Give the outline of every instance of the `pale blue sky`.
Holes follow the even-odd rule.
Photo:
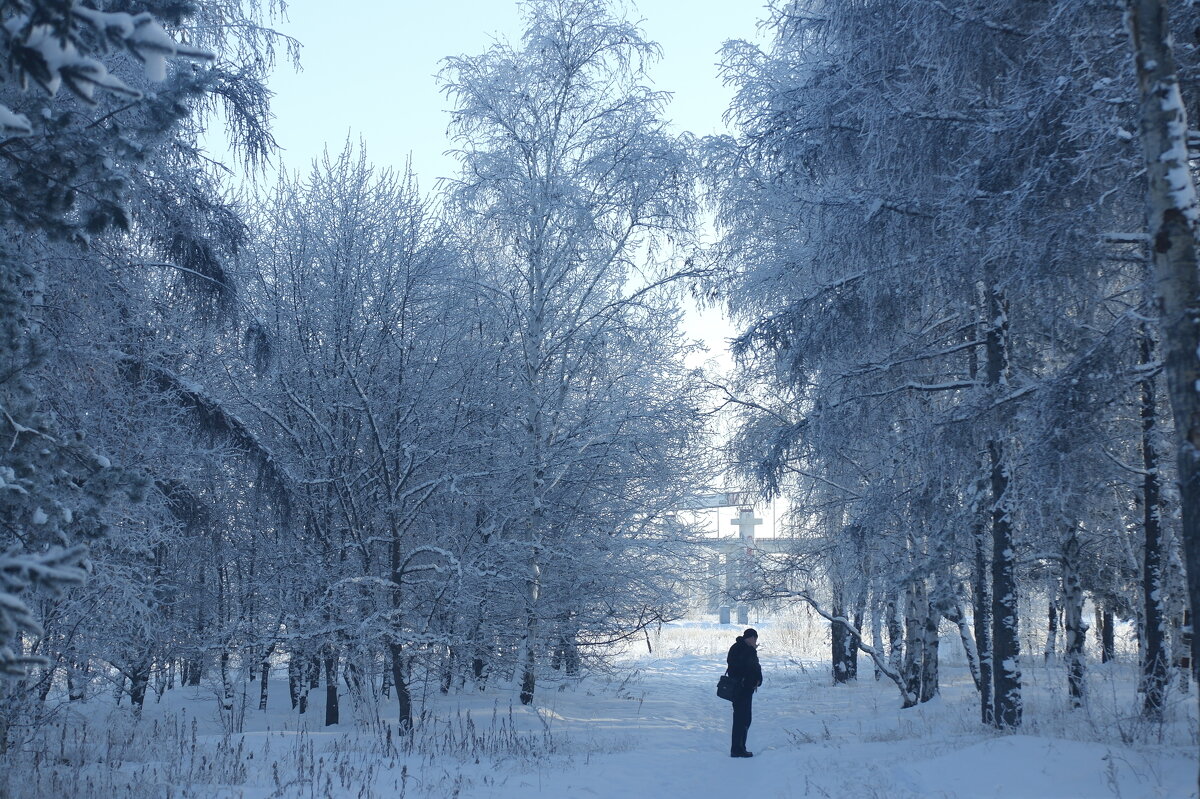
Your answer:
[[[448,103],[439,90],[435,76],[445,56],[480,53],[499,35],[515,40],[520,34],[520,20],[515,0],[465,0],[332,3],[328,0],[290,0],[287,20],[274,26],[302,42],[301,73],[281,64],[272,79],[275,136],[284,149],[283,160],[288,169],[304,171],[327,143],[337,152],[349,134],[356,143],[361,136],[374,163],[402,167],[410,152],[423,189],[432,189],[435,178],[453,174],[454,160],[442,154],[449,146],[445,135]],[[704,135],[721,129],[721,117],[731,96],[717,77],[717,51],[727,38],[754,38],[757,20],[765,13],[762,0],[641,0],[629,17],[642,19],[647,38],[662,45],[665,57],[652,70],[655,87],[675,94],[668,114],[678,128]]]
[[[519,39],[521,22],[516,0],[444,0],[432,2],[364,0],[336,3],[325,0],[289,0],[287,20],[275,21],[274,28],[302,42],[300,73],[281,62],[272,78],[274,133],[283,150],[280,163],[288,170],[304,173],[327,145],[336,154],[348,137],[357,145],[361,137],[372,163],[402,169],[410,154],[422,191],[434,189],[437,178],[452,175],[457,167],[447,151],[448,103],[435,78],[446,56],[482,53],[495,38]],[[647,38],[661,45],[664,57],[650,71],[654,87],[674,94],[667,114],[677,128],[701,135],[724,130],[721,119],[731,96],[717,75],[718,50],[727,39],[756,39],[758,20],[765,15],[765,0],[640,0],[627,16],[640,20]],[[732,330],[718,309],[690,309],[684,325],[688,334],[705,342],[724,368],[729,366],[725,343]]]

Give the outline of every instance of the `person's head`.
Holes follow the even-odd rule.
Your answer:
[[[757,646],[758,634],[756,630],[752,628],[747,628],[740,638],[746,643],[753,647]]]

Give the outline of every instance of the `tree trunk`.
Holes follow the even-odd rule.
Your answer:
[[[875,650],[880,652],[884,651],[882,628],[882,616],[877,597],[873,597],[873,606],[871,617],[872,646]],[[876,681],[879,681],[883,676],[878,664],[874,664],[874,676]]]
[[[1187,694],[1190,690],[1190,683],[1192,678],[1191,641],[1193,635],[1191,625],[1189,611],[1185,609],[1180,620],[1177,630],[1174,661],[1175,666],[1179,672],[1179,686],[1181,693]]]
[[[521,641],[517,666],[521,674],[519,699],[524,706],[533,702],[536,684],[536,667],[539,636],[538,611],[541,583],[541,566],[539,556],[539,548],[536,539],[536,531],[541,522],[541,511],[535,511],[531,518],[531,535],[535,540],[530,542],[532,550],[528,567],[527,603],[524,634]],[[539,489],[544,475],[540,469],[536,471],[534,483]],[[540,498],[536,504],[540,504]]]
[[[521,672],[519,700],[525,705],[532,704],[536,683],[536,664],[539,639],[538,619],[542,568],[540,547],[545,525],[546,441],[546,421],[543,417],[545,375],[544,375],[548,294],[544,265],[534,258],[529,264],[530,303],[525,326],[524,347],[525,429],[528,436],[529,451],[527,491],[529,503],[526,534],[529,553],[524,632],[518,654],[518,668]]]
[[[1080,543],[1076,532],[1073,528],[1064,546],[1062,572],[1065,618],[1066,660],[1069,692],[1072,707],[1079,708],[1086,702],[1085,677],[1086,662],[1084,648],[1087,626],[1083,619],[1084,595],[1079,573]]]
[[[456,648],[452,646],[448,646],[445,650],[445,655],[442,661],[442,668],[439,689],[442,694],[449,694],[451,688],[453,684],[453,678],[455,673],[456,661]]]
[[[307,690],[304,684],[304,659],[297,652],[292,652],[289,656],[288,668],[289,686],[289,695],[292,709],[302,714],[306,712],[307,706]]]
[[[859,660],[859,650],[855,640],[852,636],[847,642],[850,647],[850,651],[847,661],[848,672],[851,680],[857,680],[857,671]],[[855,630],[861,632],[863,625],[866,608],[866,596],[865,591],[859,595],[856,605],[852,622]]]
[[[979,653],[970,627],[967,622],[960,599],[956,597],[950,611],[946,616],[958,629],[960,638],[971,675],[977,691],[982,690],[979,662]]]
[[[921,700],[921,681],[924,657],[925,625],[929,612],[929,606],[926,587],[922,579],[910,581],[906,595],[905,616],[905,648],[903,664],[903,673],[906,691],[912,698],[913,705]]]
[[[551,665],[556,670],[564,670],[568,676],[578,676],[580,664],[577,640],[577,629],[569,613],[565,618],[561,620]],[[647,649],[652,653],[648,631],[644,631],[646,635]]]
[[[893,672],[898,673],[902,672],[904,632],[896,599],[895,597],[888,599],[886,606],[886,620],[888,636],[888,665]]]
[[[200,685],[203,675],[204,670],[202,661],[199,659],[185,661],[186,678],[183,683],[189,687],[196,687]]]
[[[939,646],[940,642],[939,631],[941,615],[935,603],[927,601],[926,608],[926,614],[923,626],[922,647],[923,656],[921,669],[920,702],[927,702],[939,694]]]
[[[519,699],[524,706],[532,703],[536,684],[536,660],[535,643],[537,631],[536,617],[530,612],[526,620],[526,631],[521,645],[518,667],[521,671],[521,679]]]
[[[1049,589],[1048,606],[1048,623],[1047,636],[1044,654],[1044,662],[1049,663],[1055,659],[1057,648],[1057,642],[1058,622],[1060,609],[1058,603],[1058,589],[1053,580]]]
[[[973,575],[974,580],[973,591],[974,630],[976,647],[979,659],[979,676],[981,723],[988,725],[994,725],[993,680],[993,655],[991,641],[991,616],[990,573],[987,552],[985,528],[981,523],[974,532],[975,553]]]
[[[264,651],[260,665],[260,688],[259,711],[265,711],[267,707],[269,686],[270,666],[270,660],[276,645],[272,642]]]
[[[474,650],[471,662],[471,676],[479,690],[484,690],[486,684],[485,679],[488,649],[485,644],[483,629],[483,620],[487,614],[487,605],[486,600],[480,600],[477,610],[476,621],[470,639]]]
[[[581,667],[581,662],[577,637],[574,633],[564,638],[563,642],[564,652],[564,668],[567,675],[571,677],[575,677],[579,676]]]
[[[42,672],[37,681],[38,689],[37,688],[38,701],[44,703],[54,685],[55,679],[55,675],[58,669],[57,665],[52,664]]]
[[[401,645],[392,641],[389,646],[392,680],[396,690],[398,705],[399,726],[402,732],[407,732],[413,728],[413,721],[411,697],[406,678]]]
[[[852,669],[850,663],[851,650],[858,651],[849,629],[845,623],[836,621],[831,624],[830,630],[831,638],[831,665],[833,684],[845,684],[853,679]],[[831,609],[834,616],[840,618],[847,616],[839,588],[834,586],[834,601]]]
[[[1153,256],[1155,292],[1159,301],[1161,338],[1164,366],[1175,424],[1181,513],[1181,538],[1184,551],[1190,610],[1194,619],[1200,611],[1200,392],[1197,388],[1200,375],[1200,275],[1196,245],[1197,197],[1188,162],[1188,124],[1172,47],[1165,0],[1128,0],[1128,22],[1140,96],[1141,137],[1148,183],[1148,230]],[[1193,661],[1197,655],[1193,638]]]
[[[992,530],[992,645],[994,720],[997,727],[1008,730],[1020,726],[1022,713],[1019,630],[1019,608],[1016,579],[1016,559],[1011,512],[1011,499],[1008,495],[1009,465],[1005,456],[1003,441],[997,437],[988,441],[992,506],[991,518]],[[994,391],[1007,385],[1008,363],[1008,328],[1006,304],[999,287],[988,285],[988,324],[986,337],[987,383]]]
[[[1163,713],[1168,674],[1168,659],[1166,643],[1166,617],[1164,609],[1163,560],[1161,525],[1159,467],[1158,456],[1153,438],[1156,424],[1156,395],[1154,373],[1147,371],[1144,379],[1140,381],[1142,434],[1141,442],[1143,466],[1142,491],[1144,546],[1142,583],[1144,607],[1144,628],[1139,640],[1143,643],[1142,656],[1142,689],[1144,693],[1143,713],[1147,718],[1158,719]],[[1139,338],[1139,365],[1148,368],[1154,355],[1151,334],[1143,323]]]
[[[149,681],[149,661],[136,664],[129,676],[129,690],[131,702],[135,715],[140,715],[143,709],[145,696]]]
[[[1105,606],[1101,614],[1101,663],[1107,663],[1115,660],[1115,620],[1114,613],[1110,607]]]
[[[323,661],[324,665],[326,689],[325,726],[330,726],[338,724],[340,715],[338,688],[337,684],[338,674],[338,652],[332,644],[326,644]]]
[[[398,722],[401,733],[407,733],[413,729],[413,722],[411,696],[406,678],[404,659],[401,642],[394,637],[399,633],[394,631],[388,643],[391,675],[398,704]],[[398,629],[402,604],[402,544],[398,530],[393,530],[389,552],[392,588],[391,595],[391,604],[395,617],[391,623]]]
[[[223,648],[218,661],[222,688],[221,701],[222,708],[227,711],[232,710],[234,691],[230,677],[229,668],[230,654],[227,648]]]
[[[834,684],[845,684],[853,679],[849,662],[849,650],[853,643],[853,638],[847,626],[839,621],[831,624],[831,671]],[[835,607],[832,612],[838,616],[843,616],[843,609]]]

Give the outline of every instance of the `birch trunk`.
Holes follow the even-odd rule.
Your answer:
[[[1055,581],[1051,580],[1048,593],[1048,622],[1047,637],[1044,652],[1044,662],[1049,663],[1055,659],[1057,651],[1057,644],[1058,622],[1060,610],[1058,602],[1058,589]]]
[[[865,617],[867,596],[865,587],[859,594],[855,607],[852,623],[855,630],[862,630]],[[851,680],[857,680],[859,651],[853,636],[849,636],[848,643],[850,651],[847,659],[848,671]]]
[[[395,687],[398,706],[398,724],[402,733],[412,730],[413,726],[411,698],[405,677],[404,656],[401,642],[395,637],[397,633],[393,631],[393,636],[388,642],[388,650],[392,682]],[[391,603],[395,616],[392,621],[393,627],[398,630],[400,626],[400,615],[402,611],[402,543],[397,532],[393,531],[389,554],[392,586]]]
[[[1193,634],[1189,611],[1185,609],[1179,622],[1176,640],[1174,662],[1179,672],[1179,686],[1182,693],[1189,693],[1194,663],[1191,658],[1191,649]]]
[[[852,659],[858,650],[847,623],[835,621],[831,625],[830,631],[831,637],[831,665],[833,684],[844,684],[854,679]],[[841,587],[835,586],[832,607],[832,612],[835,617],[841,618],[849,616],[846,610],[843,600]]]
[[[536,686],[536,657],[539,632],[539,609],[542,575],[540,544],[545,517],[544,496],[546,475],[545,452],[546,421],[543,417],[545,340],[546,335],[547,289],[544,266],[535,259],[531,260],[529,280],[530,302],[524,340],[524,357],[526,402],[525,421],[529,457],[527,484],[529,505],[526,531],[529,554],[526,594],[525,627],[519,650],[518,667],[521,673],[519,699],[524,706],[532,703]]]
[[[919,703],[922,692],[921,682],[924,659],[925,625],[929,612],[929,604],[926,588],[922,580],[914,580],[909,585],[906,598],[905,615],[905,646],[903,672],[906,692],[911,698],[911,704]]]
[[[903,629],[900,618],[900,613],[895,596],[888,600],[885,608],[888,637],[888,666],[894,672],[899,673],[902,667],[903,651]]]
[[[1080,707],[1086,702],[1086,663],[1084,648],[1087,626],[1083,619],[1084,593],[1079,573],[1080,543],[1076,533],[1073,529],[1064,546],[1062,571],[1063,597],[1065,616],[1066,660],[1069,692],[1072,707]]]
[[[872,647],[877,651],[884,652],[882,629],[881,609],[878,603],[878,598],[874,598],[871,617],[872,621],[871,629],[872,637]],[[879,681],[883,675],[877,664],[874,667],[874,676],[876,681]]]
[[[294,652],[289,655],[288,671],[289,683],[289,695],[292,709],[296,710],[303,715],[307,709],[307,688],[305,684],[304,673],[305,664],[304,657]]]
[[[956,598],[952,606],[945,615],[952,622],[956,625],[975,687],[978,691],[982,690],[979,662],[979,653],[972,632],[971,628],[967,622],[960,599]]]
[[[269,687],[270,667],[270,659],[277,644],[273,643],[266,647],[262,655],[260,663],[260,687],[259,710],[264,712],[267,708]]]
[[[928,702],[939,694],[939,646],[940,642],[939,631],[941,614],[935,603],[926,602],[926,615],[923,625],[922,647],[923,653],[919,702]]]
[[[991,641],[991,612],[990,573],[987,555],[986,535],[984,527],[981,523],[974,531],[974,544],[975,542],[973,601],[975,642],[979,660],[979,676],[981,723],[988,725],[994,725],[993,680],[993,655]]]
[[[1188,164],[1188,124],[1171,43],[1165,0],[1129,0],[1127,17],[1140,97],[1141,136],[1148,183],[1147,206],[1155,289],[1160,311],[1161,344],[1178,445],[1177,456],[1182,523],[1181,532],[1188,584],[1189,606],[1194,619],[1200,608],[1200,392],[1196,391],[1200,374],[1200,275],[1198,271],[1196,235],[1197,204],[1195,188]],[[1193,639],[1193,659],[1197,656]]]

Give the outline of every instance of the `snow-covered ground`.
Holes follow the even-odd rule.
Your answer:
[[[945,666],[942,698],[916,709],[901,710],[894,686],[874,680],[867,662],[857,684],[832,687],[825,664],[795,657],[795,629],[758,622],[766,683],[756,698],[749,743],[754,759],[729,758],[729,706],[713,694],[726,647],[738,631],[707,622],[675,623],[651,640],[656,651],[629,652],[614,672],[559,686],[543,686],[532,709],[523,707],[506,691],[423,697],[425,710],[414,745],[402,748],[383,726],[345,724],[323,729],[322,691],[313,691],[307,724],[289,710],[285,682],[274,684],[268,713],[247,709],[243,734],[224,734],[211,690],[172,690],[135,725],[124,709],[94,703],[83,726],[77,722],[55,742],[51,758],[20,766],[23,784],[9,784],[12,796],[345,797],[443,797],[513,799],[535,797],[743,797],[761,799],[804,797],[939,797],[1018,797],[1195,797],[1197,760],[1194,696],[1175,695],[1167,722],[1151,725],[1137,720],[1130,664],[1091,669],[1091,710],[1067,711],[1061,669],[1039,667],[1026,671],[1027,724],[1020,735],[999,735],[981,727],[971,678],[961,666]]]

